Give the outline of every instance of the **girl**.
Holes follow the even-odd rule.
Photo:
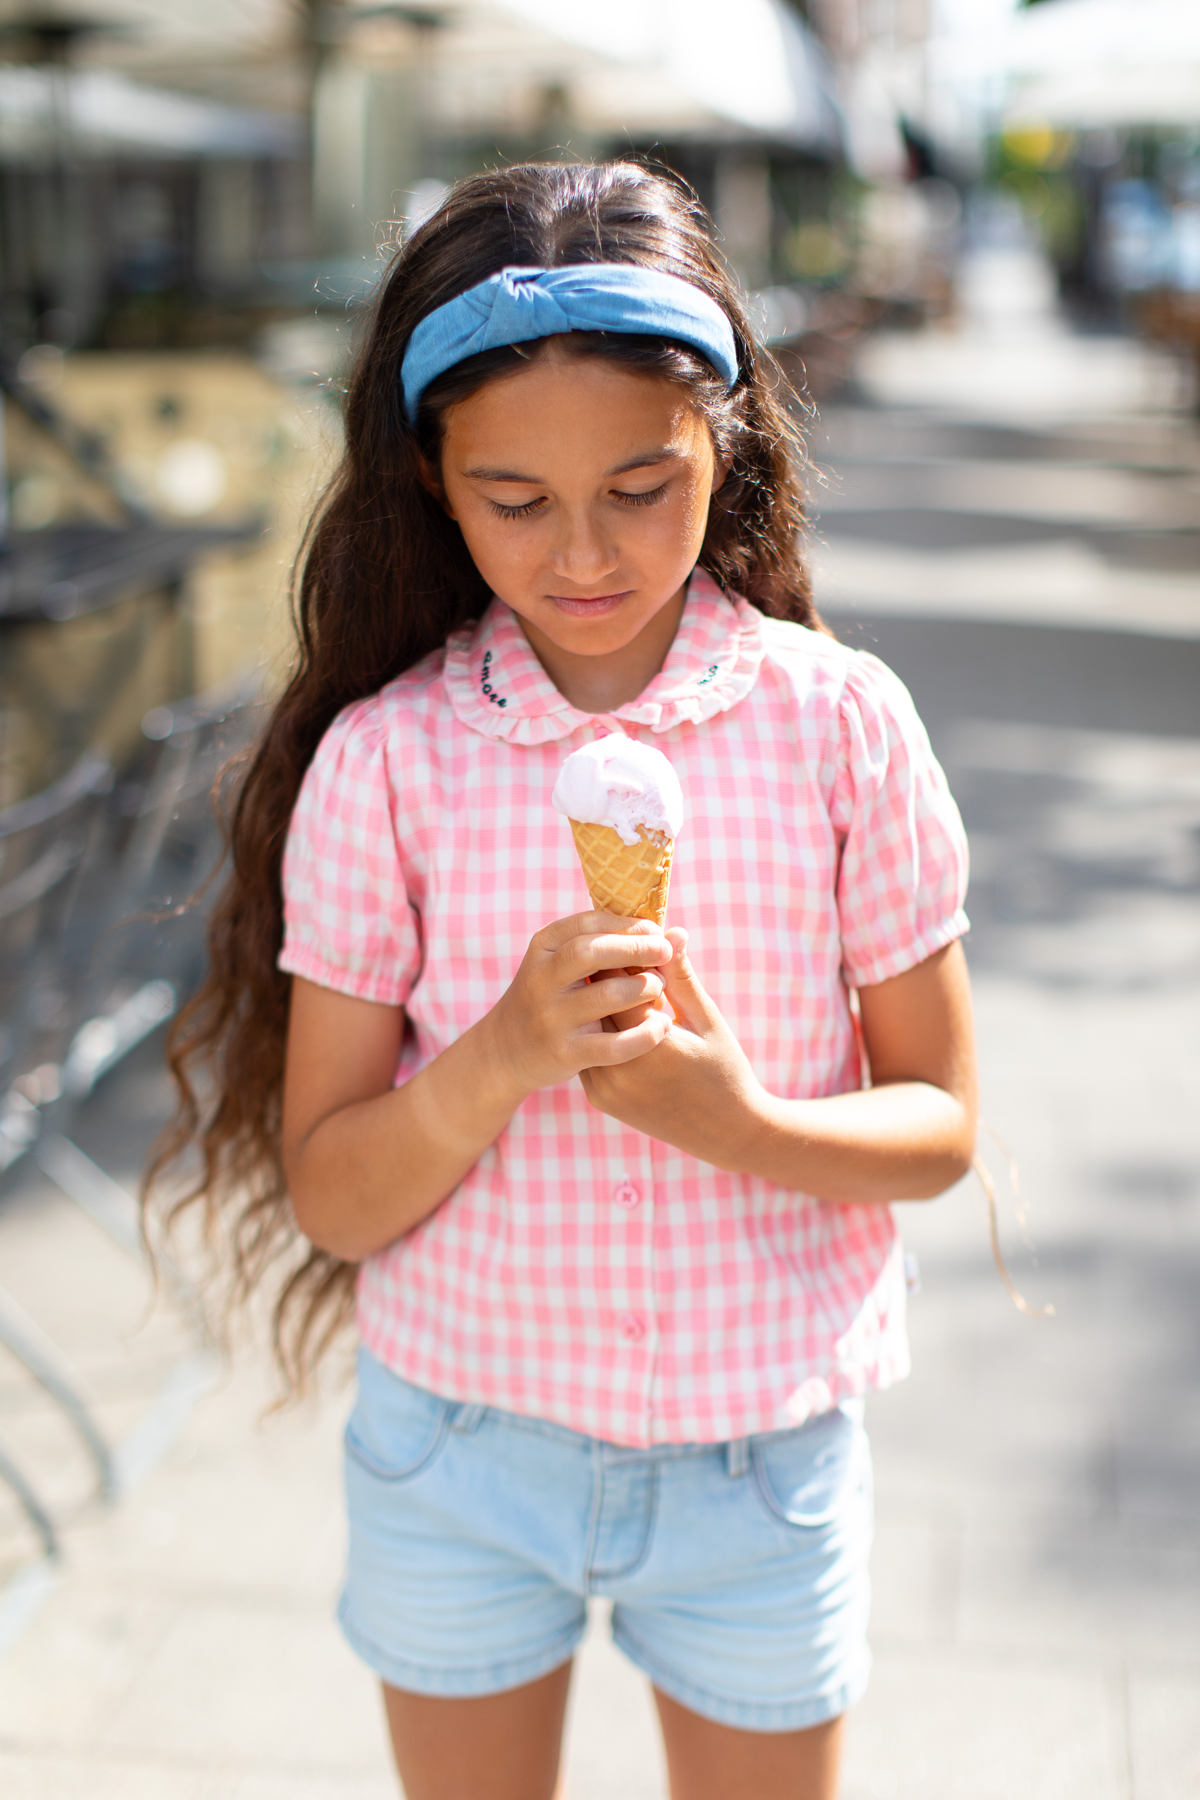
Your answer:
[[[330,1338],[356,1280],[360,1390],[346,1438],[351,1551],[340,1616],[351,1644],[382,1677],[396,1759],[409,1800],[547,1800],[555,1787],[569,1674],[590,1593],[611,1597],[616,1642],[653,1679],[674,1800],[833,1800],[842,1715],[865,1687],[871,1495],[860,1398],[907,1373],[903,1272],[889,1201],[937,1195],[970,1165],[975,1081],[962,935],[966,856],[959,818],[905,690],[876,660],[843,648],[819,626],[802,563],[798,447],[775,367],[755,343],[700,206],[676,181],[632,165],[513,168],[463,182],[397,254],[365,338],[347,403],[345,460],[307,545],[299,601],[300,661],[241,786],[233,828],[234,874],[212,928],[212,972],[173,1047],[188,1109],[177,1142],[200,1138],[207,1206],[233,1208],[238,1275],[249,1286],[298,1228],[312,1248],[283,1291],[276,1340],[293,1377]],[[675,853],[669,929],[590,911],[567,824],[549,805],[566,754],[611,731],[655,744],[675,765],[689,810]],[[190,1082],[205,1062],[215,1071],[214,1102],[202,1115]]]

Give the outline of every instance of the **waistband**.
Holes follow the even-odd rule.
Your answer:
[[[474,1433],[487,1419],[508,1428],[548,1437],[599,1457],[606,1466],[616,1467],[650,1463],[655,1464],[687,1458],[721,1456],[729,1475],[736,1478],[748,1472],[753,1446],[793,1437],[815,1428],[831,1416],[828,1412],[814,1415],[801,1426],[719,1442],[627,1446],[592,1437],[552,1421],[546,1421],[484,1404],[446,1401],[449,1429],[462,1434]],[[849,1400],[832,1409],[860,1427],[863,1422],[863,1401]]]

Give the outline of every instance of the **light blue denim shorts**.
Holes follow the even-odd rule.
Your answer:
[[[614,1641],[661,1690],[694,1712],[729,1726],[769,1732],[802,1729],[837,1716],[859,1697],[867,1682],[868,1559],[873,1519],[869,1449],[860,1421],[841,1408],[794,1429],[721,1444],[625,1448],[496,1409],[447,1401],[402,1380],[362,1350],[358,1399],[345,1436],[350,1532],[348,1570],[338,1616],[352,1648],[391,1686],[432,1696],[481,1696],[532,1682],[570,1659],[584,1633],[588,1595],[611,1598]]]

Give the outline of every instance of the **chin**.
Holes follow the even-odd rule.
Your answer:
[[[638,636],[643,626],[639,625],[634,628],[605,632],[595,629],[585,629],[581,631],[546,630],[545,634],[561,649],[574,654],[600,656],[618,653],[630,646]]]

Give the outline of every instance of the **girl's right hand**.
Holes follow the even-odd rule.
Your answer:
[[[394,1083],[406,1026],[404,1009],[357,999],[293,977],[283,1121],[284,1157],[296,1221],[313,1243],[344,1260],[359,1261],[413,1228],[440,1205],[508,1124],[515,1110],[537,1089],[569,1080],[585,1069],[622,1064],[656,1049],[670,1027],[671,1015],[655,1005],[664,991],[657,971],[672,960],[672,947],[657,925],[593,912],[554,922],[536,933],[511,985],[491,1011],[397,1088]],[[654,1008],[623,1030],[604,1022],[615,1011]]]
[[[553,922],[534,934],[514,981],[484,1021],[494,1052],[523,1096],[567,1080],[585,1069],[627,1063],[647,1053],[659,1044],[670,1027],[671,1014],[657,1006],[664,985],[656,970],[669,963],[674,952],[662,929],[651,921],[623,919],[603,912],[589,912]],[[636,1007],[650,1009],[626,1030],[605,1028],[605,1020]]]

